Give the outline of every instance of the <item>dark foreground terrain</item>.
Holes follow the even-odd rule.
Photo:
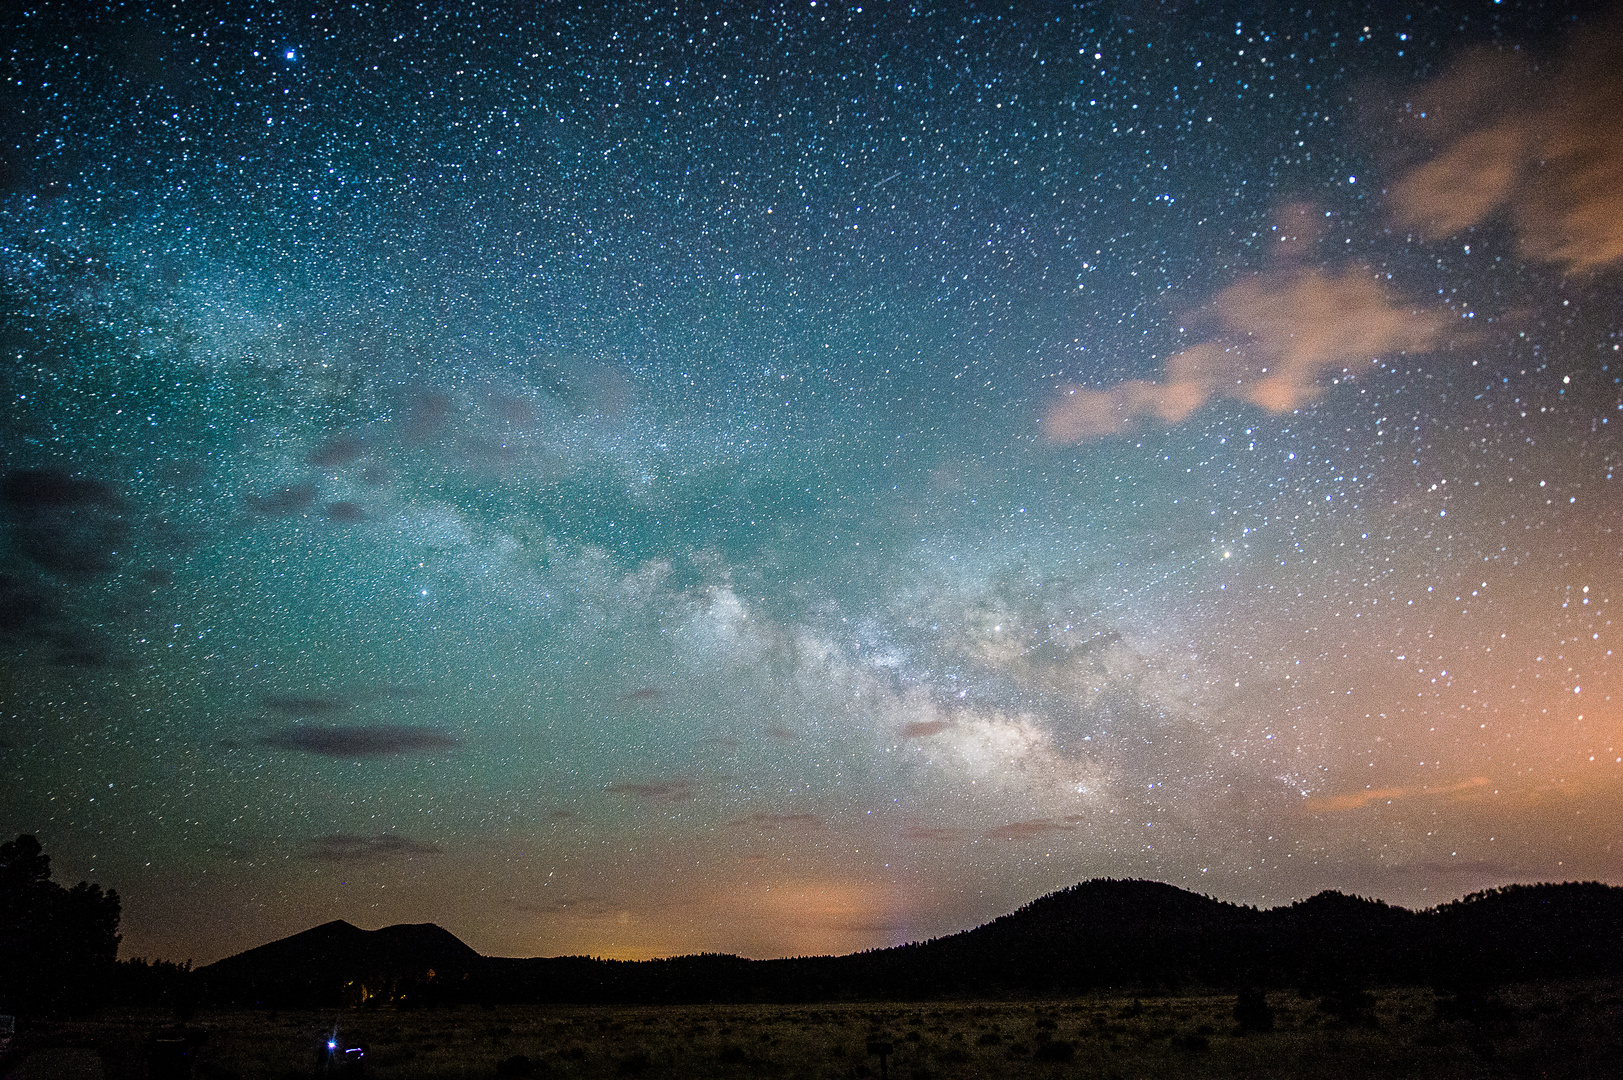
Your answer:
[[[1512,985],[1490,994],[1441,994],[1429,989],[1395,989],[1323,999],[1278,990],[1267,995],[1273,1030],[1240,1030],[1234,993],[1131,997],[1104,995],[1048,1001],[799,1005],[453,1007],[427,1010],[216,1011],[194,1017],[191,1075],[203,1078],[301,1078],[323,1075],[323,1046],[335,1032],[339,1049],[365,1047],[365,1067],[350,1074],[375,1077],[736,1078],[864,1078],[881,1076],[882,1063],[869,1044],[890,1043],[883,1067],[896,1080],[969,1077],[1595,1077],[1623,1076],[1623,980]],[[11,1076],[44,1075],[53,1063],[99,1064],[106,1078],[148,1077],[151,1036],[167,1025],[159,1015],[127,1013],[21,1031],[8,1062]]]

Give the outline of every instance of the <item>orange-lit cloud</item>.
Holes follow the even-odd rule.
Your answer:
[[[1597,36],[1579,43],[1564,63],[1537,71],[1523,55],[1484,50],[1471,53],[1441,77],[1420,88],[1404,116],[1407,131],[1432,149],[1428,159],[1402,176],[1390,189],[1394,216],[1402,224],[1436,238],[1500,216],[1510,221],[1523,255],[1573,271],[1592,271],[1623,261],[1623,69],[1617,36]]]
[[[1422,796],[1445,796],[1485,786],[1491,782],[1485,777],[1474,777],[1456,784],[1438,788],[1423,786],[1393,787],[1377,789],[1368,789],[1341,795],[1312,798],[1305,803],[1305,809],[1311,813],[1339,812],[1358,809],[1375,802],[1386,802]]]
[[[933,841],[961,841],[969,838],[970,834],[964,830],[959,828],[910,825],[903,830],[903,836],[909,839]]]
[[[996,829],[988,830],[984,835],[984,839],[1021,840],[1030,839],[1056,832],[1073,830],[1078,827],[1080,816],[1068,815],[1064,820],[1047,819],[1038,819],[1014,822]]]
[[[1163,381],[1130,380],[1102,390],[1068,386],[1043,418],[1048,439],[1069,443],[1124,432],[1142,417],[1177,423],[1214,398],[1237,399],[1277,412],[1293,410],[1317,396],[1324,375],[1366,365],[1382,356],[1430,350],[1451,318],[1444,312],[1420,309],[1396,300],[1367,268],[1351,268],[1338,275],[1313,270],[1260,275],[1218,292],[1211,306],[1220,330],[1209,338],[1168,358]]]

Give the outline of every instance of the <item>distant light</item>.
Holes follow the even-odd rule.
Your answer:
[[[289,49],[284,52],[284,57],[287,61],[292,62],[297,60],[297,52],[293,49]]]

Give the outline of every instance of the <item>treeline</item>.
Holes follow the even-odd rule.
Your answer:
[[[441,1003],[695,1003],[1049,996],[1110,988],[1135,991],[1295,987],[1331,1000],[1353,1000],[1364,987],[1403,984],[1470,992],[1502,982],[1607,975],[1623,970],[1623,889],[1592,883],[1508,886],[1420,913],[1333,891],[1268,911],[1223,902],[1152,881],[1093,880],[1051,895],[975,930],[916,944],[844,956],[755,961],[717,953],[638,962],[574,957],[519,959],[481,957],[438,926],[400,926],[367,933],[344,923],[331,923],[204,968],[198,975],[207,997],[222,1004],[430,1006]]]
[[[456,1003],[701,1003],[1049,996],[1111,988],[1134,991],[1295,987],[1329,1000],[1355,1001],[1364,988],[1382,985],[1429,985],[1467,995],[1502,982],[1614,976],[1623,969],[1623,888],[1594,883],[1512,885],[1418,912],[1332,891],[1269,911],[1236,905],[1152,881],[1096,879],[1053,894],[973,930],[925,942],[849,955],[754,961],[721,953],[634,962],[577,957],[519,959],[483,957],[438,925],[401,925],[368,932],[338,920],[192,971],[189,964],[118,960],[120,901],[117,893],[83,881],[69,889],[51,880],[49,860],[33,836],[0,844],[0,1012],[81,1012],[112,1003],[157,1005],[187,1016],[196,1005],[428,1007]]]
[[[503,1001],[796,1001],[874,998],[905,1000],[986,996],[1042,996],[1112,988],[1151,991],[1184,988],[1293,987],[1333,997],[1376,985],[1422,985],[1462,990],[1513,981],[1611,975],[1623,970],[1623,889],[1592,883],[1508,886],[1420,913],[1333,891],[1284,907],[1264,911],[1218,901],[1157,882],[1096,880],[1056,893],[982,927],[941,939],[847,956],[755,961],[717,955],[625,964],[576,958],[486,961],[481,993]]]
[[[0,845],[0,1012],[39,1011],[68,1011],[105,1002],[113,992],[121,909],[118,893],[84,881],[69,888],[52,881],[49,859],[34,836],[21,835]]]
[[[202,986],[187,963],[138,959],[117,961],[122,903],[117,892],[86,881],[67,888],[53,880],[49,860],[35,836],[25,834],[0,844],[0,1014],[85,1013],[113,1004],[158,1005],[184,1015],[194,1006]]]

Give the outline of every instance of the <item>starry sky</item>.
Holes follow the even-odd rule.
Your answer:
[[[1329,887],[1422,907],[1509,881],[1623,880],[1623,640],[1611,614],[1623,553],[1623,76],[1622,20],[1590,3],[1414,5],[811,2],[742,4],[83,4],[39,1],[0,21],[0,830],[39,835],[61,880],[94,879],[124,896],[124,954],[206,962],[327,920],[439,923],[485,954],[643,957],[716,950],[758,957],[854,951],[959,931],[1091,876],[1148,877],[1237,902],[1274,906]]]

